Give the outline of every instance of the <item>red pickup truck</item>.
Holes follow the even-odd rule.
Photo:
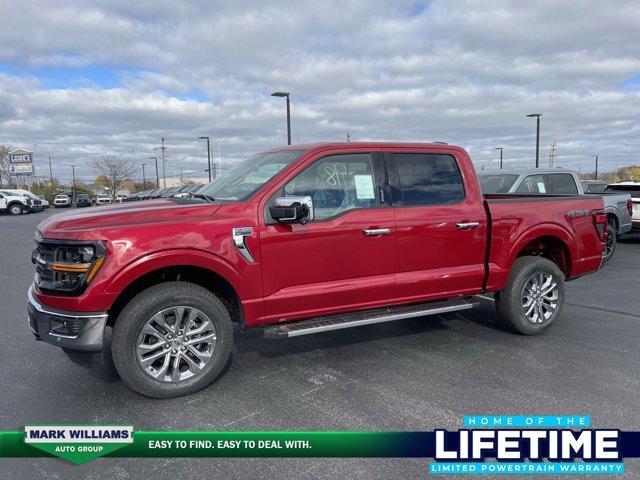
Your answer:
[[[28,316],[33,335],[70,353],[108,352],[124,382],[135,391],[150,397],[170,397],[191,393],[213,382],[230,356],[234,322],[242,329],[262,326],[267,337],[279,338],[472,308],[475,294],[494,291],[499,321],[520,334],[540,334],[559,317],[564,301],[564,282],[600,269],[607,222],[601,198],[592,196],[482,195],[471,160],[464,149],[444,144],[400,143],[331,143],[284,147],[263,152],[240,164],[189,198],[155,200],[56,214],[38,225],[32,259],[36,266],[35,280],[28,293]]]

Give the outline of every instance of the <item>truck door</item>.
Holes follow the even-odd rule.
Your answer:
[[[396,286],[398,299],[409,301],[427,300],[434,297],[476,294],[482,290],[485,271],[486,239],[486,213],[475,175],[470,165],[470,160],[463,158],[459,152],[425,153],[406,151],[396,151],[385,154],[392,177],[393,193],[397,230],[396,253]],[[461,165],[467,165],[468,169],[461,173]]]
[[[279,196],[308,196],[312,197],[315,219],[305,224],[281,224],[271,219],[265,208],[266,224],[260,235],[266,323],[319,315],[336,311],[354,310],[385,304],[395,295],[395,226],[394,211],[388,196],[384,194],[387,176],[383,156],[379,153],[365,152],[323,156],[317,159],[288,182],[278,193],[268,200],[267,206]]]

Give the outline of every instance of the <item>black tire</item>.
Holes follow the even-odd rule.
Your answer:
[[[221,300],[209,291],[197,285],[185,282],[167,282],[150,288],[137,295],[125,306],[114,325],[111,347],[114,364],[123,381],[129,388],[142,395],[153,398],[169,398],[191,394],[211,384],[217,377],[229,359],[233,340],[233,330],[230,315]],[[174,382],[158,380],[146,373],[138,360],[136,351],[138,338],[142,328],[151,317],[161,310],[179,305],[196,308],[203,312],[211,321],[214,327],[216,336],[215,344],[210,358],[202,369],[197,374],[190,378]]]
[[[526,335],[537,335],[543,333],[560,316],[563,306],[565,293],[564,280],[565,276],[555,263],[545,258],[534,256],[525,256],[518,258],[514,262],[505,287],[496,295],[495,303],[500,323],[504,326],[518,333]],[[523,303],[525,285],[537,274],[551,275],[557,286],[557,298],[555,309],[549,317],[541,321],[533,322],[525,313]],[[549,311],[543,311],[543,317]]]
[[[605,244],[605,248],[603,254],[603,262],[608,262],[612,257],[615,251],[617,244],[617,232],[614,224],[610,222],[607,225],[607,238]]]
[[[12,215],[21,215],[23,212],[23,207],[24,206],[19,203],[13,203],[8,206],[8,212]]]

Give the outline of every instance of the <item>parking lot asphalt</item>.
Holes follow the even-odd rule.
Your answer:
[[[511,334],[496,325],[492,300],[483,299],[479,308],[459,313],[414,319],[276,341],[262,339],[261,331],[237,332],[233,362],[215,384],[192,396],[161,401],[146,399],[127,390],[114,372],[104,367],[90,370],[70,362],[59,348],[35,341],[26,323],[25,297],[34,272],[29,257],[33,246],[32,236],[37,224],[54,210],[16,217],[0,216],[0,430],[19,430],[27,424],[129,424],[140,430],[431,430],[435,428],[460,429],[464,414],[589,414],[594,426],[640,431],[640,235],[623,238],[612,260],[598,273],[567,283],[568,297],[562,317],[542,336],[528,337]],[[92,478],[97,479],[184,478],[426,478],[428,459],[102,459],[78,467],[53,459],[0,459],[0,478]],[[626,461],[627,479],[640,477],[640,461]]]

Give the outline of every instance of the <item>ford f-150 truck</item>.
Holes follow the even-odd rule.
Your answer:
[[[263,152],[240,164],[188,198],[174,198],[107,206],[97,210],[65,212],[44,220],[37,228],[32,259],[37,271],[28,295],[28,319],[35,338],[61,347],[70,354],[108,352],[125,384],[137,392],[150,397],[170,397],[192,393],[214,381],[230,357],[234,322],[242,329],[262,327],[267,337],[282,338],[413,317],[464,310],[475,306],[475,294],[494,291],[498,318],[504,326],[522,334],[541,334],[560,316],[565,296],[564,282],[600,269],[607,225],[601,196],[483,195],[471,160],[464,149],[444,144],[394,143],[332,143],[284,147]]]

